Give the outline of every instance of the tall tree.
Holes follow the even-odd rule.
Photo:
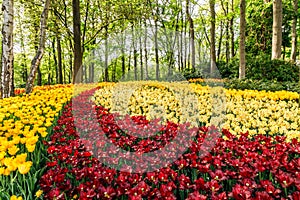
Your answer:
[[[146,21],[145,19],[144,25],[145,29],[144,38],[144,48],[145,64],[145,80],[148,80],[149,76],[148,71],[148,58],[147,43],[148,32],[147,28]]]
[[[297,20],[298,16],[297,18],[298,12],[298,0],[293,0],[293,8],[294,8],[292,24],[292,45],[291,56],[291,60],[295,62],[296,61],[297,47]]]
[[[190,44],[191,50],[192,69],[195,69],[195,38],[194,25],[194,21],[190,13],[190,0],[186,0],[186,14],[188,19],[189,25]]]
[[[36,74],[38,67],[39,66],[44,53],[46,37],[46,32],[48,13],[50,5],[50,0],[46,0],[43,11],[41,16],[40,25],[40,36],[39,45],[37,53],[33,59],[31,63],[31,67],[28,79],[26,85],[26,93],[28,94],[32,92],[34,84],[34,81],[36,77]]]
[[[95,79],[94,81],[95,75],[95,63],[94,61],[92,62],[91,63],[89,67],[89,81],[90,83],[94,83]],[[92,59],[94,60],[96,55],[96,51],[95,48],[93,48],[91,53],[92,55]],[[94,39],[92,43],[94,45],[96,44],[96,40]]]
[[[241,0],[240,3],[240,41],[239,45],[240,55],[239,72],[239,79],[241,79],[245,78],[245,67],[246,63],[245,40],[246,20],[245,13],[246,15],[246,2],[245,0]]]
[[[73,32],[74,52],[73,71],[72,79],[73,83],[81,83],[83,79],[82,59],[83,57],[81,41],[81,29],[80,8],[80,4],[79,0],[74,0],[72,1],[73,15]]]
[[[229,43],[230,38],[229,31],[229,25],[230,19],[229,21],[228,16],[229,8],[228,3],[229,5],[228,1],[222,2],[224,1],[221,1],[221,5],[224,13],[226,17],[225,35],[225,53],[226,63],[230,62],[229,61],[230,56]]]
[[[140,60],[140,80],[143,80],[144,78],[143,62],[143,51],[142,36],[142,21],[140,21],[139,26],[140,24],[139,31],[139,47],[140,53],[139,52],[140,56],[139,54]]]
[[[58,67],[57,71],[58,73],[58,82],[59,84],[63,84],[63,79],[62,64],[62,55],[61,40],[59,36],[57,34],[57,53],[58,61],[57,59]]]
[[[3,0],[2,5],[3,16],[2,37],[2,63],[1,80],[1,98],[4,98],[9,97],[14,95],[14,84],[13,79],[14,71],[13,62],[14,58],[13,49],[13,18],[14,14],[13,10],[14,6],[13,4],[13,0]]]
[[[132,39],[133,53],[134,69],[134,80],[138,80],[137,67],[137,56],[138,58],[137,50],[136,45],[137,47],[136,40],[136,35],[135,31],[136,33],[134,26],[134,24],[132,24]]]
[[[209,0],[210,10],[211,21],[210,22],[210,62],[211,60],[210,68],[210,72],[213,73],[216,71],[216,58],[215,41],[215,24],[216,20],[215,5],[215,0]]]
[[[231,0],[231,7],[232,17],[230,18],[229,29],[230,27],[231,43],[231,57],[232,59],[235,55],[235,49],[234,42],[235,44],[234,35],[234,14],[233,16],[234,10],[234,0]]]
[[[273,0],[273,25],[272,44],[272,59],[280,59],[281,55],[282,36],[282,0]]]

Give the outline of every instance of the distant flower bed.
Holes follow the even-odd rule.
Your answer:
[[[160,117],[164,118],[175,123],[184,123],[188,119],[192,121],[199,121],[209,125],[212,112],[217,112],[218,107],[213,109],[212,100],[218,100],[219,98],[226,97],[223,104],[225,113],[223,127],[229,130],[235,135],[239,135],[240,132],[249,132],[249,136],[253,136],[258,134],[271,135],[285,135],[290,142],[292,138],[300,138],[300,110],[298,102],[299,94],[292,92],[283,91],[271,92],[264,91],[224,89],[193,84],[186,87],[186,84],[174,83],[148,82],[128,82],[126,83],[101,83],[93,98],[96,105],[101,105],[113,112],[116,110],[120,112],[126,111],[129,115],[144,115],[148,120]],[[176,90],[181,90],[181,95],[187,96],[196,97],[199,112],[195,115],[187,115],[188,112],[182,112],[182,108],[187,106],[180,103],[180,96],[176,94]],[[116,96],[122,96],[129,88],[136,88],[129,97],[124,99],[128,101],[127,102]],[[189,102],[188,99],[183,102]],[[117,105],[117,109],[113,106]]]
[[[182,124],[170,122],[160,126],[156,123],[141,116],[125,117],[123,122],[117,120],[119,115],[111,113],[105,108],[101,106],[94,106],[89,97],[93,95],[94,91],[89,91],[83,93],[64,107],[64,111],[53,129],[54,133],[46,144],[48,148],[48,155],[47,170],[39,182],[45,199],[226,199],[230,198],[239,199],[279,199],[283,198],[296,199],[300,196],[300,143],[295,139],[290,142],[285,142],[285,138],[280,136],[275,137],[259,135],[250,139],[247,133],[241,134],[238,138],[225,129],[220,132],[212,126],[208,127],[190,127],[186,124]],[[148,152],[155,151],[169,144],[172,140],[176,140],[181,126],[186,134],[194,134],[193,140],[190,145],[182,155],[178,155],[178,159],[158,170],[135,173],[129,171],[139,167],[143,168],[148,166],[137,166],[139,158],[134,158],[122,157],[120,151],[113,151],[112,146],[106,144],[101,138],[107,137],[114,145],[129,152],[138,152],[142,155]],[[151,132],[152,125],[161,127],[158,132]],[[171,154],[163,157],[158,162],[167,159],[175,155]],[[145,136],[150,132],[151,136],[139,138],[134,136],[140,134]],[[113,168],[103,164],[107,162],[113,163]],[[180,148],[181,142],[176,142],[175,148]],[[149,160],[148,165],[155,165],[154,160]],[[76,118],[76,114],[80,114],[80,118]],[[212,146],[211,150],[205,148]]]

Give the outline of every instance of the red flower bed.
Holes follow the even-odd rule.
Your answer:
[[[284,198],[293,199],[300,199],[300,143],[294,140],[290,143],[284,142],[284,137],[278,136],[274,138],[263,136],[257,136],[250,140],[246,133],[237,138],[224,129],[220,134],[214,127],[190,128],[188,124],[177,124],[169,122],[165,125],[160,125],[158,120],[154,121],[148,121],[143,117],[126,117],[122,119],[117,115],[109,113],[105,108],[95,106],[87,98],[95,91],[88,91],[77,97],[66,106],[54,129],[54,133],[49,141],[44,144],[48,146],[49,161],[47,165],[47,170],[40,180],[40,187],[44,192],[44,199],[177,199],[280,199]],[[228,136],[226,140],[222,139],[221,134]],[[155,170],[161,163],[165,166]]]

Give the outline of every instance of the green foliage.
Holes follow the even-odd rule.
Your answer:
[[[182,73],[183,75],[186,79],[201,78],[203,77],[203,75],[200,70],[201,69],[195,68],[197,69],[187,68],[185,69],[184,69]]]
[[[246,67],[246,78],[256,80],[273,80],[282,82],[283,81],[288,81],[292,82],[295,81],[299,81],[299,67],[294,63],[288,61],[280,60],[273,60],[267,55],[262,55],[254,57],[247,56]],[[219,61],[217,64],[219,70],[222,78],[238,78],[239,64],[239,59],[235,58],[231,60],[227,64],[223,61]]]
[[[222,78],[237,78],[238,76],[239,64],[239,60],[235,58],[232,58],[227,64],[226,62],[222,60],[217,62],[217,67],[220,73]]]
[[[272,22],[273,24],[272,15],[272,0],[270,3],[266,3],[262,0],[256,0],[248,3],[247,5],[246,22],[247,20],[246,35],[246,52],[254,55],[258,55],[262,52],[267,54],[271,54],[272,40]]]
[[[288,81],[284,82],[278,82],[274,80],[257,80],[247,79],[241,80],[237,79],[233,79],[225,82],[224,83],[224,87],[227,88],[231,89],[248,90],[258,90],[275,91],[279,91],[284,90],[296,92],[300,93],[300,84],[296,82],[292,82]]]
[[[299,81],[299,68],[293,63],[287,61],[281,60],[272,60],[271,61],[269,57],[262,56],[250,59],[247,60],[246,71],[246,77],[250,79],[258,80],[262,80],[262,79],[266,80],[287,81]]]
[[[264,80],[242,79],[233,78],[235,79],[223,79],[223,82],[221,82],[217,79],[211,79],[204,81],[198,81],[193,83],[199,84],[203,86],[207,86],[207,85],[212,87],[219,86],[229,89],[246,90],[254,90],[263,91],[261,90],[270,91],[280,91],[284,90],[289,91],[296,92],[300,93],[300,84],[297,82],[286,81],[284,82],[279,82],[275,80]]]

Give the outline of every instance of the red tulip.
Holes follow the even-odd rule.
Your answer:
[[[280,170],[278,173],[278,174],[275,175],[278,181],[284,189],[285,188],[286,188],[292,185],[293,183],[294,185],[294,178],[292,178],[290,174],[287,173]]]
[[[241,200],[250,199],[251,197],[251,190],[249,190],[249,188],[245,186],[242,186],[238,184],[237,184],[233,187],[232,192],[230,195],[231,196],[235,199],[237,200]]]
[[[197,191],[193,191],[195,192],[189,194],[186,200],[205,200],[208,198],[206,196],[199,193],[199,191],[195,190]]]

